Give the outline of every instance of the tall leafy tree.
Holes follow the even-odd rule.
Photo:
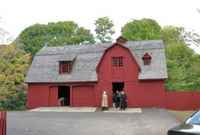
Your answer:
[[[181,27],[170,26],[166,26],[162,28],[161,33],[161,37],[163,41],[167,44],[180,43],[184,43],[184,41],[182,35],[184,29]]]
[[[200,88],[200,80],[198,76],[200,76],[200,69],[198,68],[200,65],[200,55],[196,54],[193,50],[189,48],[185,41],[183,34],[184,33],[185,33],[183,28],[171,26],[168,26],[163,28],[161,34],[162,34],[162,38],[166,46],[167,68],[168,66],[168,78],[165,83],[167,88],[170,90],[199,90]]]
[[[113,26],[114,28],[114,25],[112,21],[113,20],[111,20],[107,17],[100,17],[102,18],[98,18],[95,22],[95,26],[96,26],[95,30],[97,37],[96,35],[97,40],[101,42],[101,43],[110,42],[112,41],[112,36],[115,32]]]
[[[60,46],[70,44],[77,44],[75,45],[82,44],[86,44],[95,43],[94,38],[90,31],[91,30],[86,29],[83,27],[77,26],[79,25],[72,21],[64,21],[66,22],[48,23],[47,25],[41,24],[36,24],[25,29],[19,36],[16,41],[17,46],[18,46],[23,49],[27,52],[32,54],[33,55],[46,44],[48,44],[48,46]]]
[[[145,18],[144,19],[138,20],[133,20],[125,24],[122,28],[122,36],[128,39],[129,40],[145,40],[160,39],[161,37],[161,29],[160,25],[154,20]]]
[[[17,48],[16,45],[8,45],[0,48],[0,111],[3,107],[3,109],[8,109],[8,108],[4,106],[9,106],[11,110],[12,109],[17,109],[17,107],[25,106],[25,96],[21,96],[26,92],[24,91],[26,86],[25,87],[24,81],[25,75],[28,68],[30,64],[30,54],[27,54],[23,51]]]

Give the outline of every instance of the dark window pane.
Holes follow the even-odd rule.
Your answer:
[[[66,73],[70,73],[71,71],[72,62],[70,61],[60,61],[59,66],[59,73],[61,74]]]
[[[112,57],[112,65],[116,67],[119,67],[123,66],[123,57]]]
[[[151,63],[151,56],[147,53],[145,53],[143,57],[142,57],[144,65],[150,65]]]

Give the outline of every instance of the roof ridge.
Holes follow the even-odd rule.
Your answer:
[[[53,55],[63,55],[67,53],[86,53],[96,53],[105,51],[106,48],[108,48],[114,44],[112,43],[101,43],[103,44],[97,43],[99,44],[89,45],[74,45],[58,46],[44,47],[37,52],[36,55],[36,56]],[[140,41],[128,41],[124,46],[132,50],[132,49],[137,50],[155,49],[160,49],[164,48],[163,41],[161,40],[142,40]]]
[[[70,47],[74,47],[77,46],[75,47],[82,46],[95,46],[102,45],[100,46],[105,45],[111,44],[109,45],[115,44],[113,43],[96,43],[94,44],[66,44],[62,46],[47,46],[44,48],[57,48]],[[148,42],[146,43],[154,41],[155,42],[164,42],[162,41],[164,40],[160,39],[155,40],[157,39],[153,40],[128,40],[126,44],[128,43],[135,42],[135,43],[138,42],[138,43],[141,42]]]

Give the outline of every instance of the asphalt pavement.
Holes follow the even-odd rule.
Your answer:
[[[8,115],[7,135],[166,135],[168,129],[178,124],[179,123],[172,114],[167,111],[163,109],[142,109],[142,113],[115,113],[93,112],[9,112]]]

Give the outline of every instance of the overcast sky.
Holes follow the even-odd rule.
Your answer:
[[[157,20],[161,26],[170,25],[182,26],[189,29],[193,29],[200,33],[200,13],[197,12],[197,9],[200,8],[200,0],[136,0],[86,0],[0,0],[0,15],[2,22],[0,23],[0,27],[2,27],[12,34],[12,36],[15,37],[25,28],[30,25],[37,23],[43,23],[61,21],[69,20],[73,20],[81,26],[94,30],[94,21],[99,17],[106,16],[110,17],[113,21],[115,25],[116,32],[115,37],[119,36],[121,27],[128,21],[132,19],[151,18]]]

